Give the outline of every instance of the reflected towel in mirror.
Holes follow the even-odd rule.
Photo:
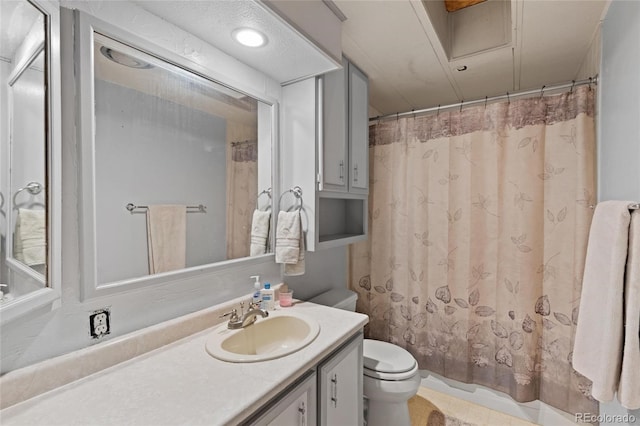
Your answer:
[[[14,236],[14,258],[29,266],[44,264],[46,260],[46,226],[45,228],[46,217],[45,210],[19,209]]]
[[[153,274],[175,270],[184,268],[186,264],[186,205],[149,205],[147,209],[147,226],[149,269],[149,273]]]
[[[257,209],[254,210],[251,229],[250,248],[250,256],[258,256],[267,252],[267,247],[269,234],[271,213],[270,211],[262,211]]]

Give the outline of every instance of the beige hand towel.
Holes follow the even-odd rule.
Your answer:
[[[626,278],[624,300],[625,329],[623,354],[620,381],[618,389],[618,399],[623,407],[630,409],[640,409],[640,403],[640,210],[632,211],[629,235],[628,254],[626,268]]]
[[[629,201],[608,201],[597,204],[590,230],[583,281],[578,320],[573,351],[573,367],[593,382],[592,396],[599,401],[612,401],[617,389],[620,376],[623,342],[623,295],[625,267],[627,255],[630,215],[628,208]]]
[[[270,227],[271,211],[263,211],[256,209],[253,214],[250,241],[250,256],[258,256],[267,252],[267,247]]]
[[[289,276],[305,275],[305,256],[304,233],[301,226],[300,228],[301,230],[300,234],[299,251],[298,262],[294,264],[285,264],[283,274]]]
[[[14,236],[14,257],[18,260],[29,266],[40,265],[46,263],[46,215],[45,210],[19,209]]]
[[[293,264],[298,262],[300,250],[300,241],[301,227],[299,211],[288,212],[280,211],[278,215],[278,221],[276,227],[276,248],[275,259],[276,263]]]
[[[147,210],[148,253],[149,259],[149,273],[153,274],[175,270],[184,268],[186,264],[186,206],[182,205],[150,205]]]

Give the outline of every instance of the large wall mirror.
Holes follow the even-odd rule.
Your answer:
[[[52,108],[56,86],[57,66],[53,65],[52,31],[57,25],[57,19],[53,19],[46,7],[38,3],[24,0],[2,0],[0,4],[0,129],[0,289],[0,310],[3,320],[13,317],[16,310],[9,314],[7,309],[19,305],[23,306],[20,313],[26,312],[24,301],[33,308],[33,302],[51,289],[53,275],[50,270],[52,263],[52,225],[55,221],[50,199],[54,193],[50,188],[56,180],[52,175],[54,167],[51,160],[55,150],[53,143],[59,130]]]
[[[271,254],[272,147],[276,113],[274,102],[257,97],[212,78],[183,59],[79,13],[77,39],[80,71],[83,221],[83,264],[86,280],[85,297],[176,279],[176,274],[198,271],[224,262]],[[252,227],[253,218],[262,225]]]

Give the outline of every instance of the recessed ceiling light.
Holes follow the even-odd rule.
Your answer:
[[[260,47],[267,44],[267,37],[263,34],[256,30],[248,28],[238,28],[233,31],[232,34],[236,41],[245,46],[252,47]]]

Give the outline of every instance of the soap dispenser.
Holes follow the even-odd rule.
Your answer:
[[[257,306],[261,304],[261,286],[258,275],[254,276],[249,276],[255,280],[254,285],[254,292],[252,298],[252,304],[256,305]]]
[[[275,306],[275,291],[271,287],[271,283],[265,283],[263,288],[260,293],[262,299],[261,304],[261,309],[267,311],[274,310]]]

